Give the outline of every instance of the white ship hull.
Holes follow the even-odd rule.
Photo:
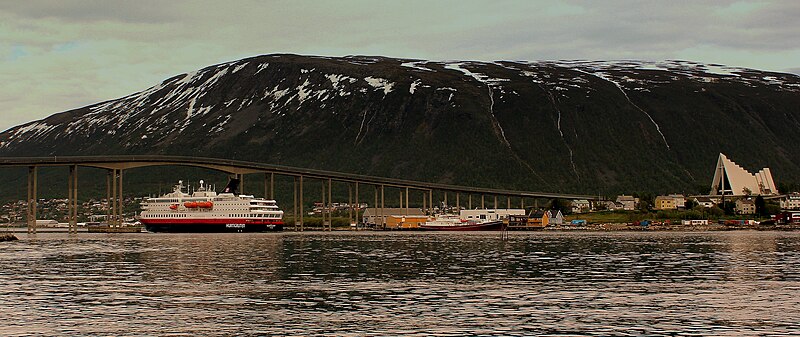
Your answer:
[[[142,203],[143,211],[138,219],[149,232],[251,232],[278,231],[283,229],[283,212],[277,206],[275,201],[243,195],[236,195],[236,188],[238,181],[232,179],[224,192],[218,195],[213,191],[206,191],[201,181],[200,188],[190,195],[182,192],[182,184],[177,185],[173,192],[157,198],[148,198]]]

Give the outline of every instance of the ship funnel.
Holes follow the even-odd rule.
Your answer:
[[[240,181],[239,179],[231,178],[222,193],[231,193],[235,195],[238,195],[238,189]]]

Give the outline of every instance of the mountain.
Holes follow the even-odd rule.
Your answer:
[[[605,194],[637,191],[698,193],[710,186],[716,159],[721,152],[748,169],[771,167],[777,183],[800,181],[800,76],[685,61],[644,62],[638,61],[501,61],[495,62],[451,61],[443,62],[359,56],[336,58],[280,54],[254,57],[217,65],[170,78],[157,85],[125,97],[55,114],[45,119],[12,128],[0,134],[0,156],[139,154],[197,155],[455,184],[554,192]]]

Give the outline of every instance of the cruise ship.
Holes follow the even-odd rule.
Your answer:
[[[173,191],[157,198],[146,198],[142,203],[142,211],[138,219],[149,232],[251,232],[278,231],[283,229],[283,211],[279,209],[275,201],[255,197],[251,195],[238,195],[237,190],[239,183],[238,179],[231,179],[225,189],[219,195],[213,189],[209,190],[202,180],[198,189],[190,194],[183,192],[184,188],[182,180],[175,186]]]

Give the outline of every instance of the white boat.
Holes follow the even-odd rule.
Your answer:
[[[202,180],[198,189],[190,194],[183,192],[184,185],[179,181],[172,192],[156,198],[146,198],[142,203],[142,211],[138,219],[148,231],[155,232],[256,232],[282,230],[283,226],[283,211],[279,209],[275,201],[237,193],[239,181],[232,178],[222,193],[207,189]]]

